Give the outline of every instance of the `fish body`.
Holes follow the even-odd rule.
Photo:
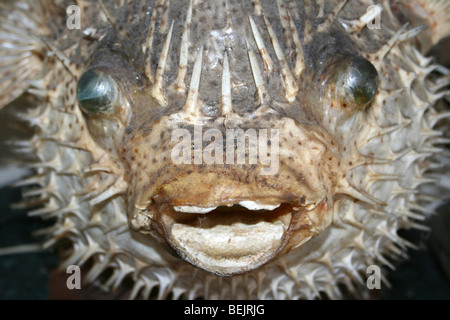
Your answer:
[[[55,220],[55,225],[43,231],[48,237],[44,247],[51,247],[68,240],[72,245],[64,254],[63,266],[91,264],[85,279],[88,283],[99,279],[112,291],[130,277],[134,285],[130,296],[147,298],[156,287],[159,298],[186,298],[313,299],[325,295],[331,298],[342,297],[340,283],[355,293],[367,293],[365,276],[369,266],[390,266],[413,245],[397,234],[400,229],[423,228],[420,222],[428,217],[422,186],[434,182],[431,171],[439,166],[439,156],[445,156],[445,121],[449,119],[441,100],[448,93],[449,71],[421,53],[449,34],[450,5],[442,1],[382,1],[374,6],[372,1],[200,1],[196,0],[114,1],[44,1],[7,1],[1,6],[0,39],[0,106],[5,106],[22,97],[28,102],[14,113],[33,131],[30,139],[16,144],[36,175],[17,183],[26,187],[24,205],[34,207],[29,214]]]

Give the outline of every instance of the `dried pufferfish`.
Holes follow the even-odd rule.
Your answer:
[[[249,1],[156,0],[152,1],[75,1],[80,9],[81,29],[68,29],[66,11],[71,1],[7,1],[1,3],[0,42],[0,106],[4,107],[22,95],[30,105],[16,116],[33,128],[33,139],[15,143],[37,174],[17,184],[26,187],[24,205],[37,206],[29,215],[55,219],[55,225],[43,231],[48,237],[46,248],[68,239],[72,244],[63,265],[92,263],[85,281],[103,280],[104,285],[114,290],[129,276],[135,283],[130,297],[148,297],[155,287],[159,298],[235,298],[282,299],[315,298],[323,294],[331,298],[341,298],[340,283],[355,292],[364,288],[366,267],[373,264],[392,266],[391,260],[402,256],[411,244],[396,233],[400,228],[420,228],[427,211],[420,204],[424,198],[419,191],[422,184],[433,182],[426,172],[440,166],[432,156],[443,152],[438,145],[447,142],[439,125],[449,114],[439,111],[438,103],[450,82],[449,71],[421,54],[449,33],[450,6],[448,1],[382,1],[374,7],[374,1]],[[198,128],[224,133],[231,129],[279,130],[266,141],[268,150],[278,142],[279,167],[275,174],[263,174],[263,164],[196,163],[174,164],[172,154],[179,141],[171,138],[177,128],[193,135]],[[380,29],[366,26],[379,17]],[[248,156],[249,145],[241,150]]]

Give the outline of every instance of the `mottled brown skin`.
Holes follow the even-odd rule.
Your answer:
[[[136,214],[143,214],[151,219],[151,225],[138,225],[139,232],[156,233],[157,238],[170,242],[170,235],[163,231],[167,228],[162,221],[162,215],[166,214],[165,206],[172,206],[188,205],[210,207],[237,203],[247,199],[259,200],[267,204],[284,203],[296,208],[288,231],[282,244],[270,258],[274,258],[281,252],[286,253],[291,248],[318,232],[330,222],[320,216],[310,221],[305,221],[302,213],[308,204],[326,203],[332,208],[332,197],[330,191],[336,178],[326,174],[331,156],[319,141],[314,141],[311,135],[308,139],[289,142],[287,137],[299,135],[289,132],[290,121],[281,119],[277,116],[272,118],[259,120],[255,118],[241,125],[240,128],[280,128],[281,136],[280,149],[284,150],[284,144],[290,145],[297,151],[280,156],[280,171],[275,175],[261,176],[258,165],[238,165],[234,164],[212,165],[177,165],[171,164],[171,151],[176,143],[170,141],[171,130],[180,128],[165,117],[160,118],[150,131],[140,130],[130,136],[122,149],[122,157],[127,160],[127,177],[132,187],[128,190],[129,220],[136,219]],[[144,213],[138,209],[144,207],[149,202]],[[298,167],[294,173],[291,168]],[[222,128],[215,124],[214,128]],[[310,225],[317,223],[318,227]],[[229,124],[227,128],[233,127]]]

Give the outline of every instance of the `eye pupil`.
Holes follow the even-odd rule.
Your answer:
[[[77,95],[78,101],[82,109],[88,114],[105,114],[111,111],[116,94],[116,86],[114,80],[103,72],[95,70],[87,70],[80,78],[77,85]]]
[[[361,106],[364,106],[371,102],[377,93],[378,89],[378,73],[374,66],[366,59],[359,57],[353,57],[349,63],[345,76],[345,86],[353,98],[355,103]]]

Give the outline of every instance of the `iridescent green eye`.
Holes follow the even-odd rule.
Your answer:
[[[96,70],[87,70],[80,78],[77,85],[77,96],[79,104],[85,113],[92,115],[107,114],[112,112],[117,93],[117,87],[114,80],[104,72]]]
[[[340,97],[344,106],[348,104],[361,108],[363,108],[369,104],[374,98],[378,91],[378,73],[375,67],[367,60],[361,57],[351,57],[342,64],[337,72],[337,77],[335,85],[338,87],[338,92],[340,93]]]

